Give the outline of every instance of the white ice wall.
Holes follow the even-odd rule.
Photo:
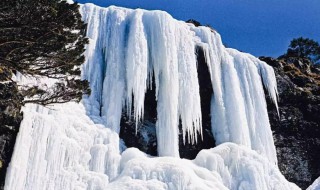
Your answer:
[[[70,103],[62,105],[56,105],[48,109],[41,106],[31,105],[27,105],[23,110],[24,116],[16,142],[13,157],[7,172],[5,187],[6,190],[39,190],[96,189],[92,187],[98,187],[105,188],[110,180],[114,179],[119,173],[120,154],[119,147],[119,139],[118,135],[109,129],[99,124],[94,124],[92,120],[87,116],[83,105],[74,103]]]
[[[87,61],[83,68],[84,77],[90,80],[93,93],[90,100],[99,102],[102,107],[101,115],[105,118],[108,127],[119,132],[121,114],[124,106],[129,105],[127,111],[130,116],[132,102],[134,102],[133,119],[138,122],[143,118],[145,93],[152,80],[152,76],[155,76],[158,115],[157,126],[158,151],[160,156],[179,156],[178,147],[178,130],[179,118],[181,118],[184,138],[193,143],[197,141],[196,134],[202,132],[199,87],[197,75],[197,65],[195,51],[196,45],[204,48],[211,76],[214,92],[212,103],[212,130],[218,145],[224,142],[233,142],[247,146],[268,157],[272,162],[276,163],[276,155],[268,118],[265,97],[262,84],[263,82],[276,104],[276,82],[272,68],[251,55],[225,48],[222,43],[219,34],[206,27],[198,27],[175,20],[165,12],[157,11],[132,10],[115,7],[101,8],[91,4],[82,6],[81,11],[84,16],[84,21],[88,23],[88,36],[91,40],[87,53]]]

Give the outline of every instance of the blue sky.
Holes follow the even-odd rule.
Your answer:
[[[175,18],[181,20],[195,19],[204,25],[209,24],[221,34],[223,41],[226,46],[238,49],[245,52],[248,52],[256,56],[261,56],[261,55],[277,57],[285,52],[291,39],[299,36],[308,37],[320,42],[320,0],[78,0],[79,3],[85,3],[90,2],[104,7],[112,5],[121,6],[131,8],[140,8],[152,10],[156,9],[167,11]]]

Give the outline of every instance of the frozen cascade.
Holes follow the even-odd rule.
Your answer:
[[[144,97],[148,86],[152,86],[152,79],[154,75],[156,86],[156,97],[158,102],[157,111],[158,115],[157,126],[158,151],[160,156],[179,156],[178,147],[178,126],[180,117],[182,123],[184,136],[188,134],[189,142],[196,142],[196,133],[201,133],[201,112],[196,60],[194,33],[184,22],[174,20],[171,16],[164,12],[159,11],[149,12],[138,10],[121,9],[114,7],[103,9],[91,5],[87,5],[82,8],[85,22],[89,24],[88,37],[91,39],[87,54],[87,62],[84,66],[83,72],[86,78],[93,82],[92,86],[93,94],[90,101],[100,102],[101,114],[105,119],[107,127],[111,128],[117,132],[120,132],[120,120],[123,107],[127,106],[127,113],[131,115],[131,105],[134,101],[134,118],[136,122],[142,119],[144,108]],[[99,77],[93,76],[89,73],[97,73]]]
[[[284,190],[300,189],[295,185],[286,181],[277,168],[275,149],[269,124],[262,83],[266,87],[276,104],[276,81],[272,68],[252,56],[223,46],[219,34],[206,27],[198,27],[175,20],[165,12],[155,11],[133,10],[115,7],[101,8],[89,3],[81,7],[83,18],[88,24],[87,36],[91,39],[86,52],[86,62],[83,66],[83,77],[90,81],[92,92],[89,97],[85,97],[80,104],[72,103],[57,105],[47,108],[29,104],[24,109],[24,118],[18,135],[12,160],[7,172],[5,190],[16,190],[115,189],[241,189]],[[178,126],[180,118],[183,128],[184,140],[196,143],[196,133],[201,134],[201,114],[197,66],[195,51],[196,46],[203,48],[211,76],[214,93],[212,100],[212,131],[219,145],[213,149],[201,151],[194,160],[178,159]],[[151,86],[153,76],[155,80],[158,118],[157,125],[158,150],[160,156],[173,156],[153,158],[134,148],[130,148],[121,153],[119,136],[121,112],[125,109],[137,122],[143,119],[145,91]],[[28,79],[19,79],[20,83],[29,83]]]
[[[91,5],[86,5],[82,7],[85,22],[89,24],[88,36],[91,40],[88,50],[87,59],[83,69],[85,77],[92,81],[93,93],[90,100],[99,102],[102,108],[101,115],[105,118],[107,126],[119,132],[120,128],[120,120],[123,107],[127,106],[127,112],[131,116],[131,106],[133,102],[133,116],[137,124],[143,117],[145,93],[150,84],[154,75],[156,85],[157,107],[158,116],[157,121],[157,130],[158,152],[160,156],[179,156],[178,147],[178,126],[180,117],[183,129],[183,137],[193,143],[197,141],[196,135],[202,132],[201,121],[201,112],[195,48],[199,46],[204,49],[210,70],[214,93],[212,101],[212,130],[218,144],[229,142],[245,145],[268,157],[272,162],[276,163],[276,155],[267,114],[265,98],[262,83],[263,82],[275,103],[277,98],[276,83],[272,68],[251,55],[242,53],[232,49],[226,49],[222,44],[219,34],[206,27],[196,27],[174,19],[165,12],[155,11],[132,10],[114,7],[102,8]],[[99,73],[98,78],[90,73]]]

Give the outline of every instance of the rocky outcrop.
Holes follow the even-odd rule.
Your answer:
[[[21,107],[22,97],[18,91],[18,87],[16,83],[8,80],[9,73],[0,68],[0,189],[3,189],[4,182],[5,178],[6,170],[9,163],[12,155],[16,137],[22,118],[22,114],[20,111]]]
[[[297,184],[303,189],[306,189],[316,178],[320,176],[320,92],[320,70],[307,59],[297,58],[284,58],[279,60],[265,57],[261,57],[261,59],[274,67],[277,79],[279,95],[279,111],[280,115],[278,116],[275,108],[271,102],[268,103],[268,109],[270,122],[274,135],[275,143],[277,150],[278,160],[278,164],[281,171],[288,180]]]

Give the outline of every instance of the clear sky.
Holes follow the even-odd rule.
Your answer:
[[[299,36],[308,37],[320,42],[320,0],[78,0],[79,3],[85,3],[90,2],[105,7],[113,5],[131,8],[141,8],[151,10],[157,9],[167,11],[175,18],[181,20],[195,19],[204,25],[209,24],[221,34],[224,44],[228,47],[230,47],[259,56],[263,55],[277,57],[285,52],[291,39]]]

